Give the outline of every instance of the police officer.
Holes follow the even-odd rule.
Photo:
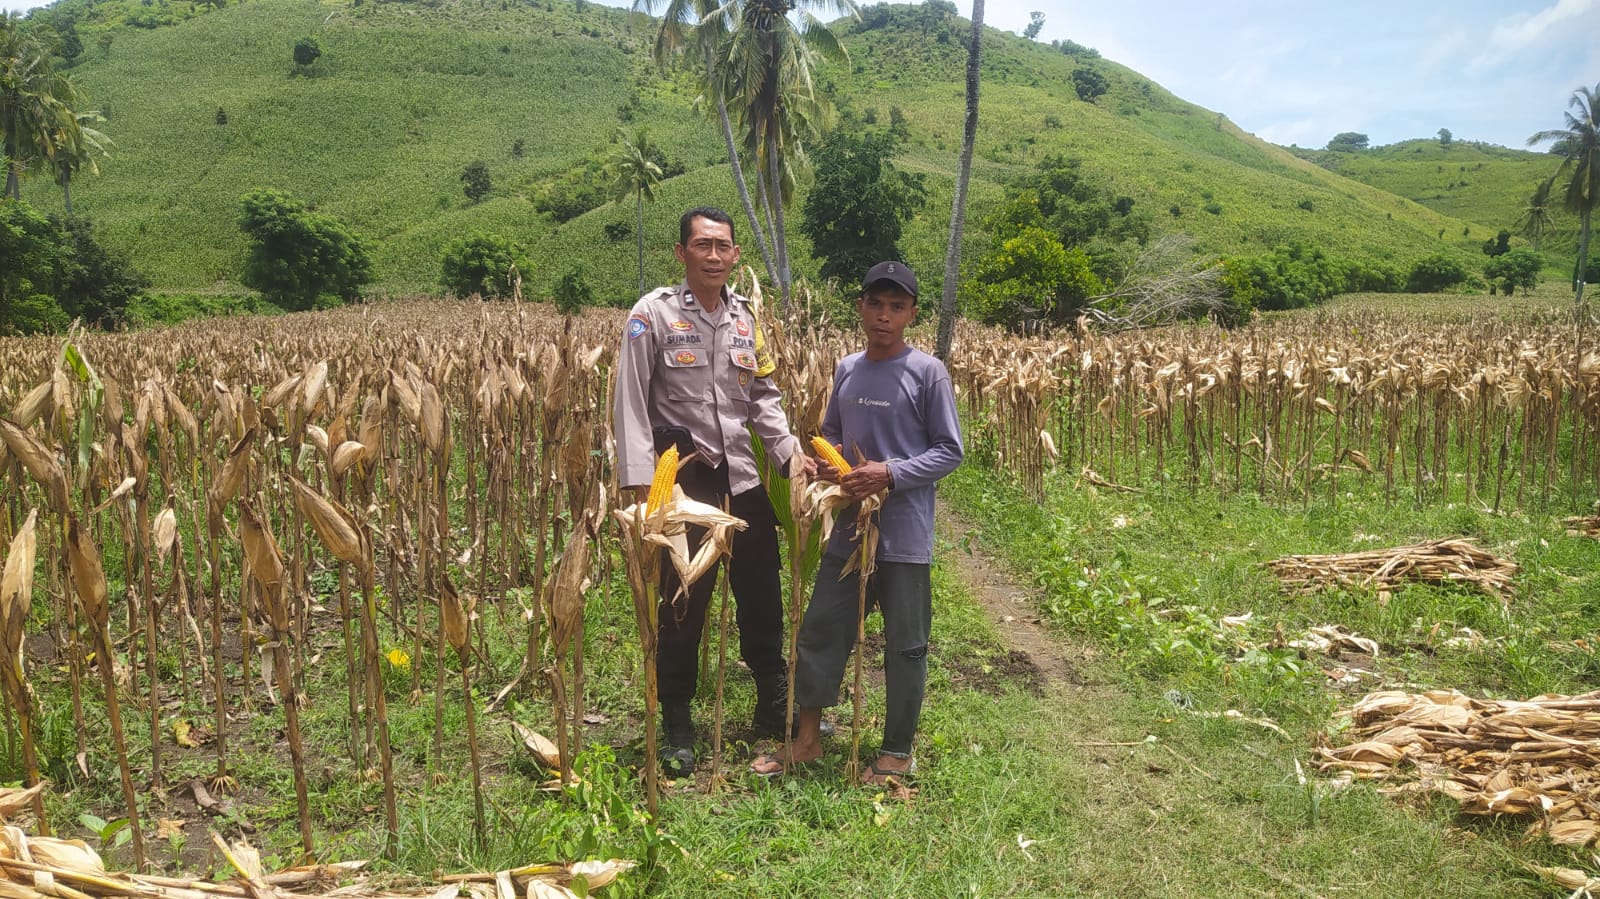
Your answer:
[[[642,501],[652,479],[657,454],[676,443],[682,455],[696,455],[680,472],[678,482],[689,497],[720,508],[727,500],[731,513],[749,524],[733,538],[729,577],[736,603],[741,655],[757,683],[756,729],[781,736],[785,718],[787,687],[776,518],[759,477],[747,427],[756,433],[781,471],[799,450],[780,404],[780,393],[757,360],[757,322],[750,300],[725,288],[739,256],[730,216],[718,208],[689,209],[680,219],[680,240],[674,252],[684,267],[684,282],[648,293],[634,305],[621,339],[614,399],[614,425],[620,484]],[[679,580],[671,565],[662,566],[657,672],[665,738],[659,757],[664,768],[679,774],[692,770],[695,760],[690,702],[696,690],[698,649],[717,571],[713,569],[678,600]],[[815,461],[800,454],[809,470]]]

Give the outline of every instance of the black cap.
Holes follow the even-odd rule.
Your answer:
[[[914,298],[918,297],[917,279],[911,269],[903,262],[893,261],[884,261],[873,266],[866,275],[863,282],[863,292],[870,291],[874,285],[887,281],[897,286]]]

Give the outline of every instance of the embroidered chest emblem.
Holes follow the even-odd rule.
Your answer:
[[[679,332],[686,332],[693,331],[695,326],[690,322],[683,320],[675,320],[669,323],[669,327],[673,330]]]
[[[746,352],[738,352],[734,354],[735,364],[742,368],[751,369],[756,368],[756,359],[753,353]]]
[[[693,365],[698,359],[698,355],[694,352],[687,350],[681,350],[675,354],[674,358],[680,365]]]
[[[735,323],[736,332],[740,336],[746,337],[750,336],[751,328],[747,322],[740,320]]]

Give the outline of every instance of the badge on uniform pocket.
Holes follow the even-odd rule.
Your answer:
[[[732,351],[732,360],[734,365],[741,369],[749,371],[754,371],[757,366],[757,362],[755,354],[747,350],[737,349]]]

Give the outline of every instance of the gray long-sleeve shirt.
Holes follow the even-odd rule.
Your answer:
[[[780,403],[781,394],[771,380],[756,376],[755,331],[757,324],[749,299],[726,290],[716,312],[707,312],[685,285],[661,288],[642,297],[633,308],[621,338],[612,416],[621,487],[650,485],[656,460],[651,428],[676,426],[688,429],[702,462],[714,467],[727,461],[731,491],[737,495],[761,483],[746,426],[760,436],[774,464],[784,465],[798,448]]]
[[[845,459],[855,465],[857,448],[870,461],[887,461],[894,485],[879,511],[879,561],[931,564],[936,482],[960,466],[964,453],[957,409],[949,375],[941,362],[921,351],[909,347],[893,359],[873,361],[860,352],[846,357],[836,368],[833,391],[823,424],[824,438],[842,446]],[[853,513],[844,512],[826,550],[834,556],[854,551]]]

